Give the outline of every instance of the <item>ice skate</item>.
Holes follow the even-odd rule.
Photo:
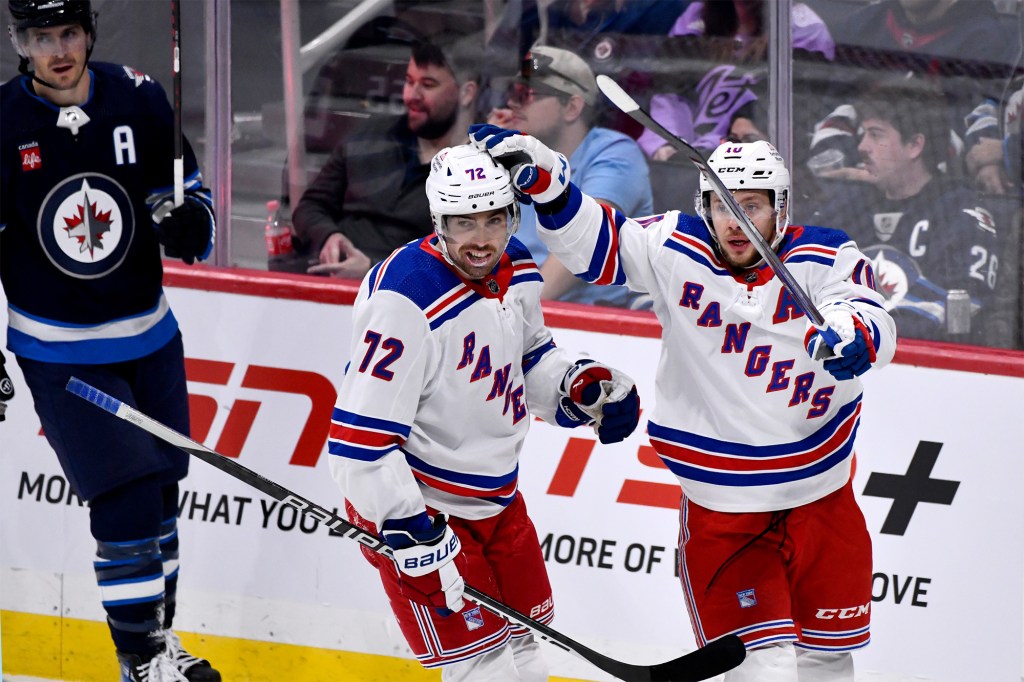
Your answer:
[[[188,678],[181,674],[165,650],[145,661],[139,655],[120,652],[117,653],[120,669],[120,682],[188,682]],[[219,676],[215,679],[219,680]]]
[[[184,649],[177,634],[170,630],[165,630],[165,637],[168,656],[179,673],[189,682],[221,682],[220,673],[206,660],[192,655]]]

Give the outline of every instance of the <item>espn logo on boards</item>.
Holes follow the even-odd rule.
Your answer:
[[[186,376],[191,384],[208,384],[216,386],[234,385],[239,379],[231,380],[234,373],[241,377],[239,388],[258,392],[264,396],[268,392],[301,396],[309,400],[309,410],[289,462],[293,465],[315,467],[327,441],[331,411],[337,398],[337,393],[329,379],[317,373],[306,371],[257,365],[237,365],[233,362],[191,358],[185,358]],[[230,403],[214,448],[223,455],[234,458],[240,457],[264,401],[240,397]],[[192,438],[201,443],[205,443],[222,408],[214,397],[190,390],[189,398]],[[272,412],[265,410],[264,420],[273,418]]]
[[[39,151],[39,146],[38,142],[32,142],[18,146],[21,159],[22,170],[26,172],[39,169],[41,168],[41,155]]]

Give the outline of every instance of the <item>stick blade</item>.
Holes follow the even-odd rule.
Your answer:
[[[597,84],[602,93],[618,108],[625,113],[629,114],[631,112],[639,109],[639,104],[612,79],[606,75],[602,74],[595,77]]]
[[[715,677],[739,666],[745,659],[746,649],[739,637],[735,635],[727,635],[710,642],[705,646],[677,659],[656,665],[651,667],[650,682],[697,682]]]

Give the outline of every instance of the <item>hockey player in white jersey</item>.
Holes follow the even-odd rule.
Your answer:
[[[395,563],[364,550],[377,569],[408,644],[424,667],[443,667],[442,680],[545,680],[548,673],[532,634],[462,599],[465,582],[543,623],[553,619],[553,600],[538,539],[517,486],[519,456],[532,414],[567,427],[591,424],[603,442],[621,441],[636,428],[640,402],[632,380],[616,370],[589,360],[572,358],[554,344],[540,309],[541,276],[527,249],[512,236],[518,225],[518,208],[508,172],[485,153],[466,145],[444,149],[433,158],[426,186],[435,236],[408,244],[374,267],[363,280],[355,305],[350,358],[333,415],[329,444],[331,471],[347,500],[347,512],[354,523],[381,535],[394,551]]]
[[[895,326],[874,286],[870,262],[843,232],[788,223],[789,172],[777,151],[768,142],[725,143],[707,161],[840,338],[825,361],[812,359],[823,339],[703,177],[693,217],[677,211],[634,219],[600,205],[572,185],[566,160],[531,137],[492,126],[471,127],[472,143],[496,156],[527,153],[531,161],[512,171],[517,192],[537,205],[541,237],[572,271],[591,282],[625,285],[650,295],[664,330],[653,411],[648,427],[653,447],[682,484],[680,576],[698,645],[731,632],[740,636],[749,650],[745,663],[725,676],[729,682],[819,682],[854,679],[851,651],[868,644],[872,578],[870,537],[852,492],[851,469],[863,390],[859,375],[892,359],[896,341]]]

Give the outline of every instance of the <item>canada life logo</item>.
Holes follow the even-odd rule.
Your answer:
[[[21,158],[22,170],[26,172],[41,169],[42,165],[41,156],[38,142],[32,142],[27,144],[19,145],[19,150]]]

